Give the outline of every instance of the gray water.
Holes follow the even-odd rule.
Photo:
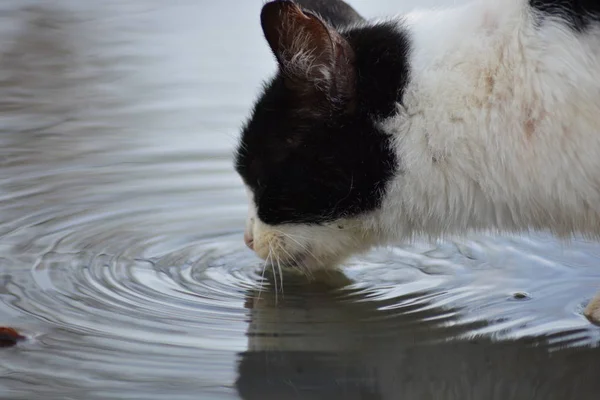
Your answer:
[[[275,291],[272,277],[262,277],[262,263],[243,245],[242,233],[246,209],[244,191],[232,168],[231,156],[239,130],[262,80],[276,68],[261,35],[258,17],[262,0],[209,1],[189,0],[105,0],[101,2],[66,0],[3,0],[0,7],[0,325],[16,328],[28,338],[14,347],[0,349],[0,399],[283,399],[591,399],[599,396],[600,330],[581,317],[582,308],[600,287],[600,244],[578,240],[565,244],[543,234],[520,237],[473,236],[459,242],[432,244],[426,242],[377,250],[347,263],[339,273],[324,274],[316,283],[286,275],[282,292]],[[371,17],[409,10],[409,1],[351,1],[361,13]]]

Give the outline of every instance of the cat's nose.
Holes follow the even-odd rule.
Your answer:
[[[244,241],[246,245],[249,249],[254,250],[254,241],[252,235],[246,232],[244,234]]]

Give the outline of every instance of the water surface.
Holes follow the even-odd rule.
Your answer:
[[[592,326],[581,315],[582,308],[600,286],[600,244],[578,240],[565,244],[543,234],[521,237],[471,237],[457,243],[422,243],[377,250],[311,282],[293,275],[284,276],[283,290],[276,290],[273,278],[241,241],[246,209],[244,191],[232,168],[231,154],[239,130],[260,84],[275,66],[261,35],[257,16],[263,1],[113,0],[99,2],[6,0],[0,6],[0,325],[18,328],[29,339],[12,348],[0,349],[0,399],[521,399],[591,399],[599,396],[600,328]],[[408,1],[352,2],[364,15],[375,16],[410,9]]]

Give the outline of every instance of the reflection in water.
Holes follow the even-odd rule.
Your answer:
[[[490,399],[495,398],[592,398],[597,380],[590,375],[597,365],[600,331],[581,316],[581,308],[600,285],[600,245],[581,241],[563,246],[543,235],[521,238],[476,237],[460,242],[414,245],[375,251],[314,282],[286,275],[281,293],[274,290],[272,279],[263,280],[260,262],[243,246],[242,231],[246,212],[245,193],[231,166],[233,140],[262,79],[274,65],[257,21],[262,1],[217,2],[211,1],[108,0],[100,2],[61,0],[0,1],[0,326],[15,327],[29,339],[0,351],[0,399],[172,399],[400,398]],[[364,15],[376,10],[375,1],[355,2]]]
[[[454,340],[459,336],[477,329],[485,322],[461,323],[453,317],[457,311],[434,306],[419,300],[429,294],[416,295],[394,300],[367,300],[367,295],[341,291],[316,285],[307,288],[305,284],[289,285],[285,297],[276,301],[273,293],[263,293],[259,301],[254,293],[249,294],[251,317],[249,331],[249,349],[240,355],[237,387],[241,396],[246,400],[295,399],[345,399],[445,399],[449,400],[480,399],[495,400],[514,399],[533,400],[596,399],[600,390],[597,374],[600,363],[600,348],[569,348],[569,342],[584,334],[583,330],[566,330],[551,337],[533,337],[507,341],[495,341],[488,337],[472,337],[467,340]],[[406,306],[389,310],[400,301]],[[560,339],[561,345],[556,347],[549,343]]]

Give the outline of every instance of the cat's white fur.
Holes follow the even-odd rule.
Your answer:
[[[531,229],[548,229],[560,235],[579,233],[597,236],[600,231],[600,29],[576,36],[562,21],[544,23],[542,28],[534,28],[533,16],[525,0],[486,1],[451,10],[407,19],[414,39],[411,60],[411,80],[404,97],[404,105],[395,117],[385,123],[386,130],[394,133],[398,155],[405,171],[394,180],[376,223],[385,238],[400,239],[419,232],[434,235],[461,233],[471,229],[497,229],[503,231],[525,231]]]
[[[502,232],[526,232],[532,230],[549,230],[560,236],[579,234],[600,238],[600,25],[577,35],[561,20],[546,20],[541,27],[535,25],[534,15],[526,0],[481,0],[453,8],[409,14],[399,22],[409,29],[412,42],[410,57],[410,80],[397,115],[380,124],[393,135],[402,170],[390,184],[381,209],[356,219],[317,226],[293,225],[270,227],[253,218],[248,225],[248,234],[259,257],[283,260],[299,257],[306,268],[336,263],[348,256],[376,245],[401,242],[420,234],[436,238],[478,230],[496,230]],[[600,305],[595,316],[600,321]]]

